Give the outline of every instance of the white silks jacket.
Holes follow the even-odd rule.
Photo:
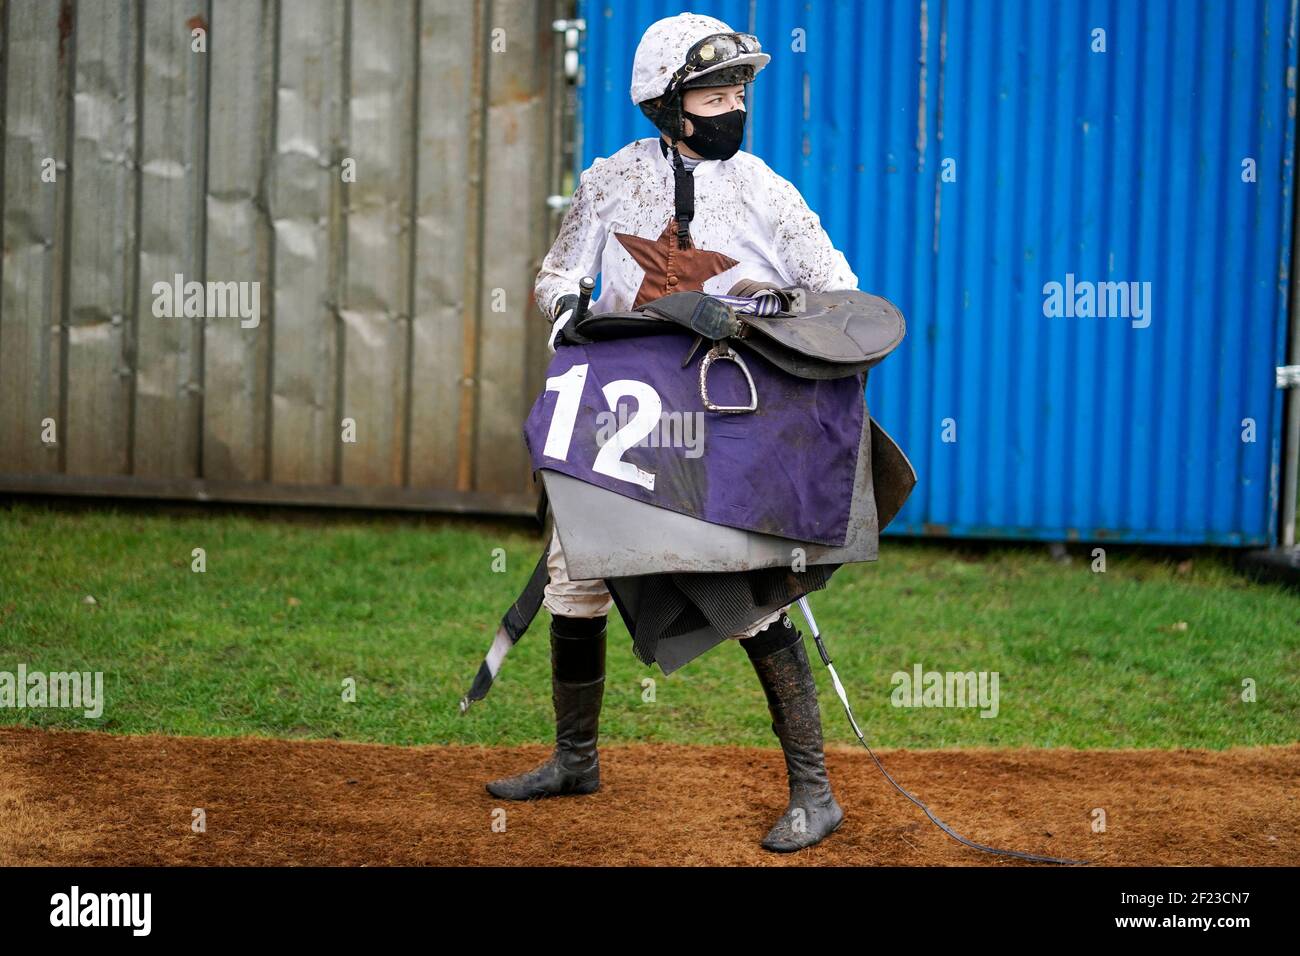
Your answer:
[[[633,141],[607,158],[598,158],[583,172],[556,238],[535,280],[535,301],[545,316],[552,320],[559,297],[578,292],[581,277],[601,275],[600,296],[591,305],[592,313],[628,311],[671,292],[695,290],[724,295],[741,279],[753,279],[816,292],[857,289],[858,279],[796,187],[755,155],[741,150],[726,160],[703,160],[694,168],[694,215],[688,226],[692,249],[678,251],[674,201],[675,190],[671,154],[665,156],[658,136]]]

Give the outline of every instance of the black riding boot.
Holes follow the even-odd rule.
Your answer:
[[[552,697],[556,718],[556,745],[551,757],[532,771],[488,783],[485,788],[495,796],[512,800],[525,800],[568,794],[587,794],[596,791],[600,784],[597,748],[598,720],[602,703],[605,671],[606,617],[576,618],[554,615],[551,622],[552,672]]]
[[[753,637],[741,641],[762,684],[773,721],[772,727],[782,746],[787,769],[790,796],[787,810],[762,841],[763,848],[777,852],[792,852],[818,843],[842,824],[845,815],[831,792],[824,760],[820,713],[815,684],[801,634],[784,613],[779,620]]]

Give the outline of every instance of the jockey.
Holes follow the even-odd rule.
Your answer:
[[[740,149],[746,120],[745,87],[770,59],[754,36],[737,33],[719,19],[685,12],[656,22],[645,31],[634,56],[630,96],[660,134],[634,141],[584,170],[556,239],[543,262],[535,283],[536,305],[552,323],[549,348],[562,344],[578,298],[573,292],[582,277],[601,275],[602,293],[591,305],[592,313],[628,311],[675,292],[698,290],[712,295],[745,294],[760,287],[801,288],[815,292],[857,288],[857,278],[795,186],[772,170],[761,158]],[[551,612],[552,684],[557,727],[555,753],[537,769],[487,784],[490,793],[508,800],[595,792],[600,784],[596,742],[604,686],[606,620],[613,601],[602,580],[569,580],[558,533],[552,528],[544,606]],[[762,685],[786,763],[790,796],[787,809],[761,843],[765,849],[788,853],[815,844],[841,825],[844,815],[830,790],[824,761],[819,704],[802,636],[782,607],[733,636],[746,651]]]

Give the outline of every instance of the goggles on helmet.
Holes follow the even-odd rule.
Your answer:
[[[748,34],[734,33],[721,33],[704,37],[693,45],[686,55],[684,64],[675,71],[663,94],[669,97],[694,75],[703,70],[714,67],[743,55],[761,53],[761,46],[756,36]]]

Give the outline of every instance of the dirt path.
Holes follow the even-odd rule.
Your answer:
[[[833,749],[826,755],[832,783],[848,818],[841,829],[816,848],[792,855],[770,855],[756,845],[786,805],[784,768],[779,749],[644,745],[602,747],[602,790],[594,795],[518,803],[496,800],[483,789],[484,781],[529,768],[549,754],[549,747],[400,747],[334,742],[133,736],[0,728],[0,865],[304,864],[335,865],[707,864],[712,865],[1022,865],[960,846],[941,832],[886,782],[863,749]],[[903,750],[877,752],[890,773],[949,825],[972,840],[1006,848],[1121,865],[1300,865],[1300,749],[1300,745],[1223,751]],[[192,810],[206,810],[206,833],[191,832]],[[1092,832],[1092,809],[1105,809],[1106,831]],[[505,808],[505,832],[493,831],[494,809]]]

